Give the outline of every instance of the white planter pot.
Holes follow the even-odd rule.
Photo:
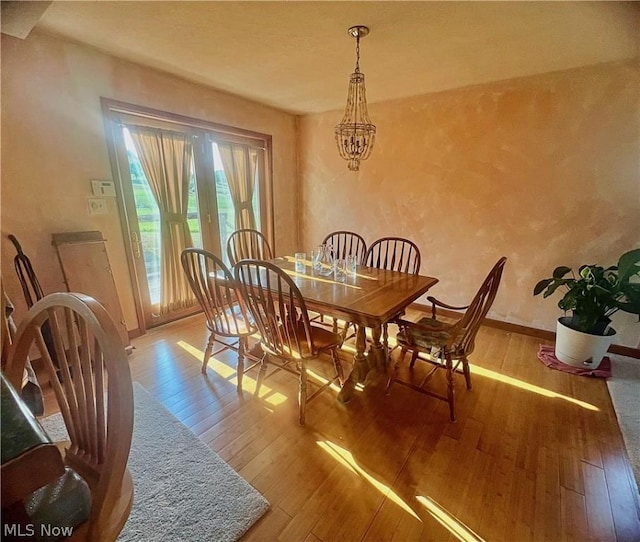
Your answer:
[[[555,349],[555,354],[557,359],[566,364],[576,367],[594,369],[598,367],[612,342],[617,331],[610,327],[606,329],[606,335],[594,335],[574,330],[566,325],[572,319],[569,317],[562,317],[558,319]]]

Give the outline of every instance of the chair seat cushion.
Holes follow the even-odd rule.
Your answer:
[[[428,349],[432,347],[443,347],[451,338],[451,325],[425,316],[416,323],[419,325],[430,328],[428,330],[423,328],[406,326],[397,335],[397,342],[402,346],[423,348]]]
[[[91,492],[85,480],[69,467],[65,467],[64,474],[54,481],[32,493],[25,501],[25,509],[35,527],[35,532],[40,535],[43,531],[47,532],[46,526],[67,527],[73,528],[88,520],[91,506]],[[61,536],[41,536],[37,539],[52,542],[61,538]],[[45,530],[39,527],[45,525]]]

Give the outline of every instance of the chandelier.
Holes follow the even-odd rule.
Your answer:
[[[374,145],[376,130],[376,126],[372,124],[367,111],[365,80],[365,75],[360,72],[359,64],[360,50],[360,38],[368,35],[370,29],[365,26],[353,26],[348,29],[348,33],[356,39],[356,58],[355,71],[350,75],[346,107],[343,119],[335,128],[335,136],[340,156],[348,161],[348,169],[352,171],[358,171],[360,162],[368,158]]]

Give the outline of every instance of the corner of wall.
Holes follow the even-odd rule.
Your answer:
[[[302,218],[303,200],[304,200],[302,191],[303,187],[301,167],[300,144],[300,138],[301,130],[300,125],[301,119],[301,115],[295,115],[295,132],[294,136],[295,140],[295,147],[294,151],[295,161],[295,182],[294,184],[296,192],[295,197],[296,208],[295,215],[296,230],[295,237],[295,243],[297,247],[302,246],[302,242],[304,238],[302,234],[303,222]]]

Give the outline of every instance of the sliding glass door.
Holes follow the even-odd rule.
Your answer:
[[[204,248],[227,260],[226,249],[227,239],[235,229],[248,227],[260,230],[272,240],[269,200],[268,157],[270,138],[259,134],[248,134],[227,127],[223,130],[203,122],[109,101],[102,100],[109,137],[109,147],[114,173],[119,185],[123,231],[128,242],[130,270],[134,285],[140,330],[199,311],[180,265],[180,255],[183,249],[192,246]]]

